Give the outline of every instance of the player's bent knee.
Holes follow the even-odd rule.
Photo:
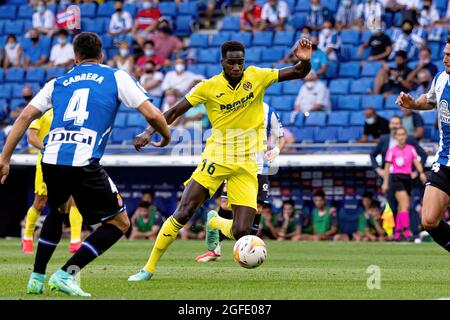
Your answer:
[[[106,223],[108,223],[112,224],[122,231],[124,233],[126,233],[130,227],[131,225],[130,221],[126,212],[122,212],[111,220]]]
[[[440,220],[433,217],[422,216],[421,223],[424,229],[427,230],[433,229],[437,227],[439,224]]]
[[[173,216],[180,224],[186,224],[195,212],[197,205],[193,202],[187,202],[185,203],[180,203],[176,211]]]
[[[45,209],[46,204],[47,200],[47,198],[46,196],[36,195],[35,198],[33,205],[35,208],[37,210],[41,212]]]

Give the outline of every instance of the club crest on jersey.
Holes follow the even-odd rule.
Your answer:
[[[438,173],[440,169],[440,165],[439,163],[435,163],[432,165],[432,169],[431,170],[436,173]]]
[[[445,100],[441,100],[439,104],[439,115],[440,121],[449,124],[450,122],[450,112],[448,108],[448,102]]]
[[[246,82],[243,86],[243,89],[247,91],[250,91],[252,88],[252,84],[250,82]]]
[[[123,200],[121,196],[119,195],[121,194],[117,194],[117,198],[119,207],[123,207]]]

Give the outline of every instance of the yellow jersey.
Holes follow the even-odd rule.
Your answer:
[[[212,135],[208,139],[202,156],[211,161],[222,164],[238,163],[257,160],[252,156],[258,152],[265,150],[267,143],[267,137],[264,125],[264,116],[263,99],[266,88],[278,80],[278,69],[259,68],[251,66],[245,69],[242,79],[234,89],[222,73],[207,80],[204,80],[195,86],[185,97],[193,107],[203,103],[206,108],[207,114],[212,126]]]
[[[44,139],[48,134],[50,130],[52,121],[53,119],[53,109],[51,108],[40,117],[32,122],[29,128],[38,130],[38,137],[42,142]]]

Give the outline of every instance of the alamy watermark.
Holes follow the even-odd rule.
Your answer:
[[[379,291],[381,288],[381,269],[379,266],[375,265],[371,265],[367,268],[366,273],[370,275],[367,279],[366,284],[367,288],[370,290],[378,289]]]

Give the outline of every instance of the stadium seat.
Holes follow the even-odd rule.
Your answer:
[[[347,79],[333,79],[335,80],[331,80],[329,85],[330,93],[333,94],[348,94],[349,92],[349,87],[350,81]]]
[[[294,100],[292,97],[288,96],[273,96],[269,105],[276,109],[278,111],[292,111],[293,109]]]
[[[252,34],[248,32],[233,32],[231,35],[231,40],[241,42],[244,46],[245,48],[250,47],[252,39]]]
[[[283,83],[283,94],[294,95],[298,95],[300,88],[303,83],[303,82],[299,80],[297,81],[287,81]]]
[[[349,122],[349,112],[347,111],[333,111],[328,118],[328,122],[327,125],[330,126],[348,126]]]
[[[12,89],[11,85],[7,84],[1,84],[0,87],[0,98],[5,99],[10,99],[12,94]]]
[[[261,48],[251,48],[247,50],[246,49],[246,54],[245,56],[246,62],[251,63],[257,63],[261,62]]]
[[[280,120],[283,126],[289,126],[294,124],[294,121],[291,121],[291,112],[279,112]]]
[[[17,99],[12,99],[9,104],[9,110],[14,110],[21,107],[24,107],[26,104],[25,100],[22,98],[15,98]]]
[[[367,60],[370,55],[370,48],[367,48],[363,49],[362,54],[361,56],[358,55],[359,47],[357,46],[355,46],[350,48],[350,60],[353,61],[367,61]]]
[[[82,18],[95,18],[96,14],[96,4],[92,3],[82,3],[80,6],[80,14]]]
[[[322,0],[321,4],[325,7],[332,11],[333,15],[337,14],[336,13],[338,8],[338,4],[339,0]]]
[[[208,65],[206,69],[206,77],[209,78],[210,78],[221,73],[222,69],[222,66],[219,64],[215,64],[211,65]]]
[[[197,74],[206,75],[206,65],[198,64],[191,64],[193,65],[188,65],[187,70]]]
[[[254,46],[259,46],[270,47],[272,46],[273,32],[263,31],[262,32],[258,32],[254,34],[252,44]]]
[[[282,83],[277,82],[275,83],[274,83],[267,88],[265,94],[273,96],[279,96],[281,95],[282,87]]]
[[[359,45],[360,41],[360,33],[358,30],[354,29],[349,29],[341,31],[340,36],[342,43],[344,44]]]
[[[303,113],[299,112],[298,112],[295,117],[294,121],[294,125],[298,127],[302,127],[304,124],[305,117]]]
[[[103,48],[108,49],[112,48],[113,46],[113,37],[111,35],[107,34],[105,34],[101,35],[101,36],[103,47]]]
[[[211,38],[209,45],[211,46],[220,47],[222,44],[230,39],[230,33],[226,32],[221,32],[214,34]]]
[[[178,4],[178,8],[177,15],[186,16],[190,16],[196,18],[198,17],[198,10],[197,3],[195,2],[181,2]]]
[[[357,95],[345,95],[343,96],[339,96],[338,99],[338,109],[341,110],[360,110],[361,102],[361,96]]]
[[[222,23],[221,31],[233,31],[238,32],[240,29],[240,17],[238,16],[225,16],[223,20],[223,25]]]
[[[305,26],[307,25],[307,13],[305,12],[299,12],[301,13],[297,13],[292,16],[288,23],[296,30],[300,30]]]
[[[134,138],[137,132],[138,131],[134,128],[118,128],[113,130],[112,135],[112,142],[118,144],[123,144],[127,142],[131,142]]]
[[[441,11],[447,10],[448,2],[448,0],[436,0],[435,3],[436,8]]]
[[[219,62],[219,50],[215,48],[211,49],[205,49],[201,50],[198,52],[197,61],[199,63],[210,64],[214,64]]]
[[[190,41],[189,46],[192,48],[207,48],[209,44],[209,37],[207,34],[193,33],[191,37],[190,36]]]
[[[24,79],[25,73],[23,68],[17,68],[13,67],[15,68],[9,68],[5,75],[5,82],[24,82]]]
[[[9,34],[13,34],[17,36],[19,36],[23,34],[22,29],[23,31],[23,22],[20,20],[16,20],[18,21],[6,21],[3,28],[3,32],[5,35]]]
[[[366,61],[362,67],[361,74],[362,77],[375,77],[380,69],[382,68],[382,64],[380,62],[372,61]]]
[[[372,107],[377,110],[382,110],[384,105],[384,96],[382,95],[366,95],[361,101],[361,108],[364,109],[371,107]]]
[[[304,128],[300,128],[292,127],[294,128],[289,128],[293,134],[297,143],[306,142],[313,142],[314,140],[314,133],[315,129],[314,127]]]
[[[337,62],[329,61],[327,70],[326,70],[325,74],[325,78],[328,79],[336,79],[338,76],[338,71],[339,65]]]
[[[177,15],[177,7],[175,2],[160,2],[159,5],[159,9],[161,13],[163,16],[174,17]]]
[[[329,141],[335,141],[337,140],[337,136],[338,130],[336,127],[319,127],[314,130],[314,141],[317,142],[321,143]]]
[[[176,31],[175,34],[182,37],[190,35],[192,32],[192,18],[189,16],[177,16],[176,19],[175,23],[176,27]]]
[[[0,83],[3,83],[4,81],[4,69],[2,68],[0,68]]]
[[[99,33],[97,34],[102,34],[104,30],[104,25],[105,24],[97,22],[100,20],[90,19],[89,19],[85,18],[87,19],[82,19],[81,24],[83,31],[92,32]]]
[[[436,110],[432,110],[432,111],[423,112],[421,115],[424,121],[424,124],[430,126],[434,126],[437,119],[437,112]]]
[[[135,3],[132,3],[128,2],[130,3],[125,3],[123,6],[123,10],[129,12],[133,18],[134,17],[135,17],[137,13],[137,8]]]
[[[126,113],[121,112],[117,113],[114,124],[114,128],[115,127],[121,128],[126,127],[127,113]]]
[[[432,42],[428,44],[428,46],[431,51],[431,59],[434,60],[438,60],[440,57],[442,52],[441,47],[441,43],[439,42]]]
[[[340,64],[339,71],[339,77],[348,78],[358,78],[360,73],[360,64],[356,62],[345,62]]]
[[[281,60],[284,56],[284,50],[280,48],[268,48],[262,51],[262,61],[267,62],[273,62]]]
[[[17,84],[10,84],[11,88],[11,97],[14,98],[22,98],[22,90],[24,86],[24,84],[19,84],[15,83]]]
[[[390,95],[386,97],[385,105],[385,109],[398,110],[400,106],[395,103],[397,99],[398,96],[396,95]]]
[[[146,127],[148,124],[146,120],[141,114],[134,112],[133,113],[129,113],[127,119],[127,127]]]
[[[363,112],[361,111],[359,112],[353,112],[351,113],[349,125],[352,126],[361,126],[365,124],[365,116]]]
[[[13,5],[1,5],[0,8],[0,19],[11,19],[11,20],[16,18],[16,9],[17,7]],[[29,18],[28,16],[27,18]]]
[[[110,18],[115,12],[114,3],[112,2],[104,2],[106,3],[99,4],[98,7],[97,13],[97,17],[106,17]]]
[[[372,32],[369,30],[365,30],[361,33],[360,42],[361,44],[366,43],[367,43],[372,35]]]
[[[355,94],[367,94],[373,87],[373,78],[368,78],[370,79],[365,78],[361,78],[356,80],[352,80],[350,89],[350,93]]]
[[[24,79],[28,82],[33,82],[44,83],[46,80],[46,76],[45,69],[41,68],[40,68],[31,67],[27,69],[26,78]]]
[[[291,46],[294,44],[295,38],[294,40],[295,33],[291,31],[278,31],[280,32],[276,32],[273,41],[273,45],[277,46]]]
[[[294,12],[303,12],[307,13],[309,11],[310,7],[310,0],[297,0],[297,2],[294,10],[296,11]]]
[[[391,110],[384,110],[377,112],[378,115],[388,120],[389,121],[396,113],[395,111]]]
[[[17,17],[19,19],[32,19],[33,11],[33,7],[29,5],[21,5],[18,10]]]
[[[327,115],[325,112],[319,111],[314,111],[316,112],[311,112],[308,117],[305,118],[304,126],[325,126],[326,122]]]
[[[340,142],[348,142],[357,141],[362,135],[362,127],[342,127],[338,130],[337,137],[337,141]]]

